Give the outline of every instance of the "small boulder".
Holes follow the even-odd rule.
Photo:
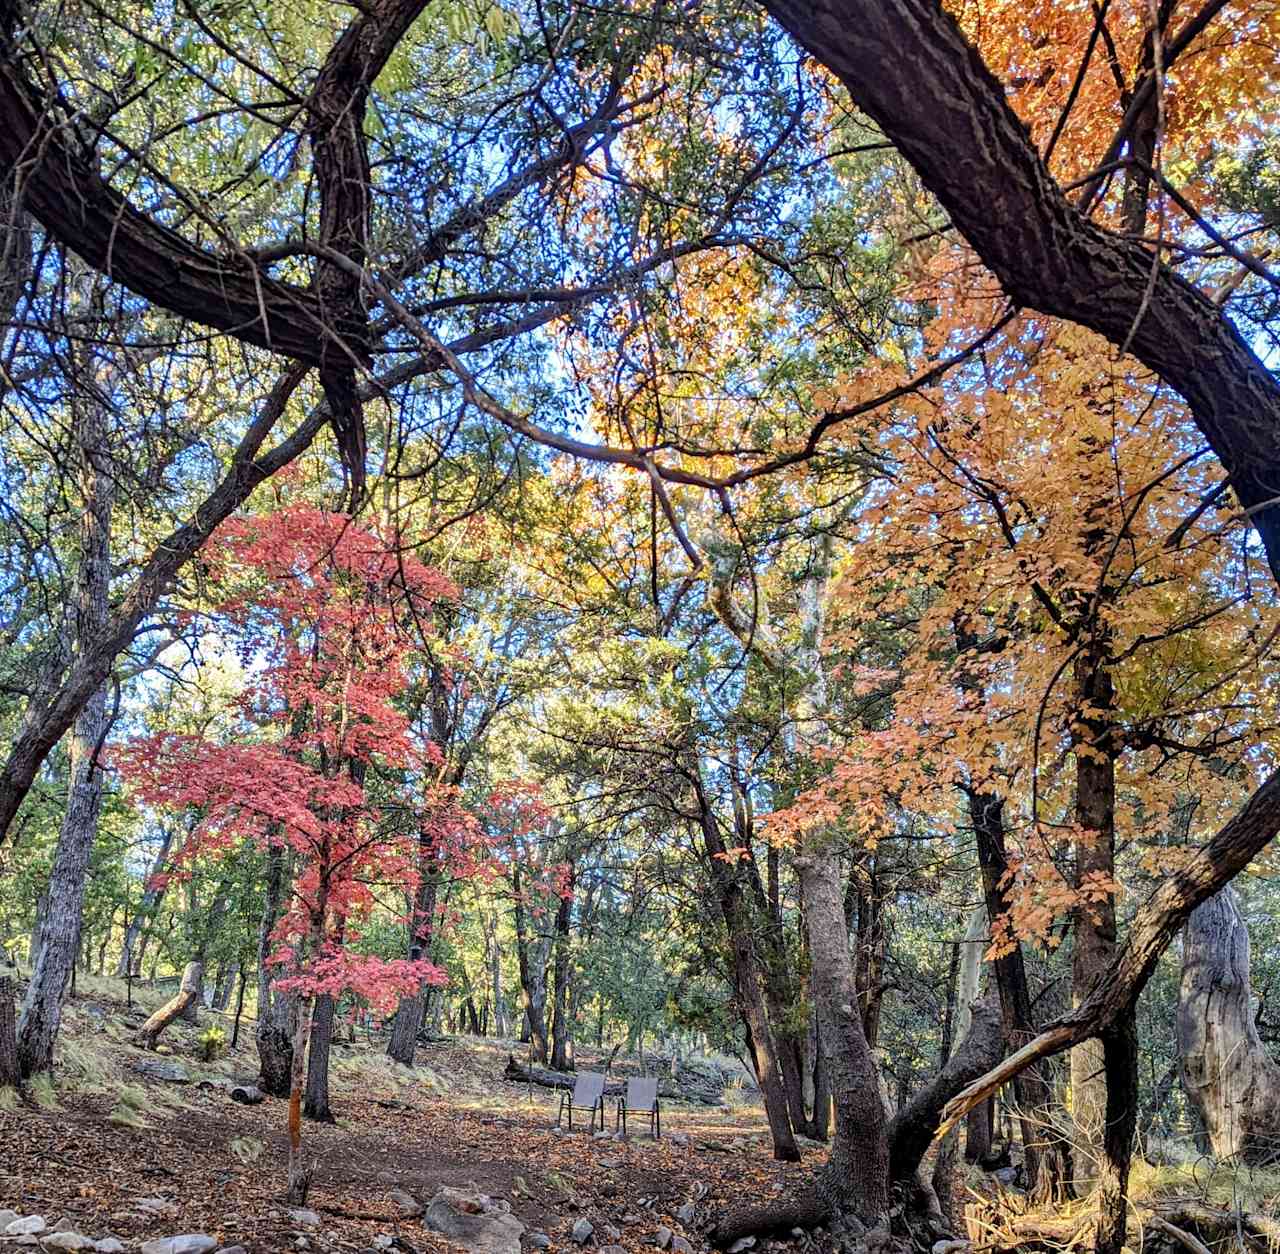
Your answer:
[[[609,1158],[603,1158],[599,1160],[599,1166],[604,1169],[616,1169],[625,1165],[626,1161],[625,1157],[611,1157]]]
[[[42,1243],[46,1249],[53,1249],[70,1252],[95,1249],[95,1242],[90,1238],[74,1231],[61,1231],[42,1238]]]
[[[940,1239],[933,1244],[931,1254],[961,1254],[971,1248],[971,1243],[965,1240],[953,1239]]]
[[[755,1247],[757,1239],[753,1236],[745,1236],[736,1241],[728,1247],[728,1254],[741,1254]]]
[[[177,1062],[171,1062],[153,1058],[141,1058],[134,1063],[133,1069],[146,1078],[177,1084],[187,1084],[191,1082],[191,1077],[186,1068]]]
[[[525,1233],[524,1239],[527,1244],[536,1249],[544,1249],[549,1248],[552,1243],[550,1237],[546,1234],[540,1231],[533,1230]]]
[[[674,1254],[694,1254],[693,1248],[690,1242],[684,1237],[679,1235],[674,1235],[670,1247]]]
[[[591,1239],[594,1233],[594,1227],[586,1218],[580,1218],[574,1224],[569,1235],[575,1243],[582,1245]]]
[[[207,1254],[218,1246],[217,1240],[207,1234],[197,1233],[175,1235],[167,1239],[168,1249],[157,1254]],[[141,1254],[154,1254],[143,1245]]]
[[[373,1248],[380,1251],[389,1249],[395,1245],[395,1236],[383,1233],[379,1233],[373,1239]]]
[[[248,1254],[242,1245],[237,1244],[235,1245],[223,1247],[216,1252],[216,1254]]]
[[[678,1147],[687,1147],[690,1143],[690,1138],[687,1133],[679,1132],[675,1132],[670,1134],[668,1138],[672,1144]]]
[[[409,1219],[416,1218],[422,1215],[424,1208],[421,1202],[402,1189],[393,1189],[388,1194],[388,1199],[402,1217]]]
[[[611,1244],[600,1247],[599,1254],[627,1254],[625,1248],[616,1244]]]
[[[618,1228],[608,1223],[601,1224],[601,1233],[608,1242],[617,1242],[621,1240],[622,1234]]]
[[[247,1084],[232,1086],[229,1094],[232,1101],[246,1105],[254,1105],[261,1104],[264,1100],[264,1095],[255,1085]]]
[[[98,1254],[123,1254],[125,1247],[123,1243],[117,1238],[110,1235],[95,1242],[95,1249]]]
[[[301,1227],[318,1228],[322,1222],[321,1216],[314,1210],[303,1208],[293,1208],[287,1212],[293,1223]]]
[[[8,1209],[0,1209],[0,1233],[5,1233],[7,1225],[22,1217],[18,1212]]]
[[[674,1215],[681,1224],[687,1226],[691,1225],[696,1221],[697,1215],[697,1208],[695,1202],[687,1202],[678,1207]]]
[[[674,1234],[673,1230],[669,1227],[664,1225],[658,1228],[654,1237],[654,1243],[659,1249],[666,1250],[671,1244]]]
[[[47,1226],[45,1218],[39,1215],[34,1215],[10,1221],[3,1230],[7,1236],[17,1236],[36,1235],[44,1232]]]
[[[425,1212],[423,1222],[427,1228],[478,1254],[519,1254],[521,1238],[525,1231],[525,1224],[484,1195],[446,1187],[437,1190]]]

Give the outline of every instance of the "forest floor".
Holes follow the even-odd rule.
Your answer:
[[[287,1159],[286,1103],[269,1099],[258,1106],[238,1106],[229,1097],[231,1082],[251,1082],[257,1071],[252,1020],[243,1023],[239,1046],[210,1063],[200,1060],[198,1029],[177,1021],[153,1054],[131,1044],[141,1019],[163,999],[152,990],[136,990],[130,1013],[122,981],[92,980],[67,1004],[56,1074],[29,1085],[22,1097],[0,1089],[0,1209],[46,1220],[45,1249],[58,1249],[49,1232],[118,1240],[97,1253],[130,1254],[144,1243],[181,1234],[205,1234],[210,1240],[185,1254],[237,1245],[250,1254],[285,1250],[318,1254],[442,1254],[459,1248],[397,1209],[397,1191],[427,1203],[442,1185],[485,1194],[525,1223],[524,1254],[654,1254],[659,1228],[671,1230],[674,1254],[701,1254],[707,1224],[726,1208],[767,1201],[796,1189],[826,1156],[823,1147],[804,1141],[804,1164],[775,1164],[757,1095],[729,1089],[724,1107],[663,1102],[663,1139],[634,1134],[624,1141],[555,1130],[558,1093],[502,1078],[511,1043],[463,1036],[420,1049],[413,1070],[387,1061],[384,1036],[365,1036],[333,1049],[330,1089],[336,1124],[304,1123],[304,1146],[317,1168],[308,1203],[318,1222],[300,1220],[282,1201]],[[1259,1241],[1280,1247],[1280,1170],[1209,1165],[1193,1148],[1166,1145],[1157,1165],[1137,1160],[1130,1195],[1135,1205],[1201,1233],[1210,1243],[1251,1214]],[[985,1215],[1007,1238],[994,1244],[1021,1249],[1018,1229],[1056,1232],[1058,1249],[1078,1244],[1088,1226],[1088,1197],[1051,1215],[1026,1215],[1018,1194],[975,1168],[961,1166],[957,1196],[968,1212]],[[792,1243],[760,1242],[752,1254],[817,1254],[833,1243],[806,1236]],[[137,1066],[178,1066],[188,1079],[180,1084],[140,1073]],[[38,1254],[36,1237],[0,1236],[0,1254],[23,1245]],[[585,1245],[574,1243],[571,1230],[584,1218],[595,1230]],[[581,1068],[602,1065],[596,1050],[579,1052]],[[230,1019],[201,1011],[201,1020],[231,1030]],[[140,1254],[184,1254],[184,1250],[150,1245]]]
[[[125,1246],[180,1233],[200,1233],[247,1250],[359,1251],[377,1247],[441,1252],[454,1248],[416,1219],[401,1218],[388,1194],[397,1188],[425,1202],[443,1185],[472,1188],[504,1202],[529,1229],[547,1234],[552,1252],[577,1249],[569,1232],[584,1217],[596,1228],[591,1245],[651,1251],[662,1224],[702,1249],[697,1218],[682,1224],[676,1210],[695,1202],[699,1219],[746,1198],[765,1200],[792,1188],[825,1154],[808,1148],[803,1167],[773,1162],[762,1107],[749,1095],[730,1090],[725,1107],[663,1103],[663,1139],[633,1134],[625,1141],[555,1131],[558,1093],[501,1078],[511,1044],[465,1037],[419,1049],[419,1064],[412,1071],[386,1061],[384,1037],[334,1048],[330,1091],[337,1124],[304,1123],[304,1146],[318,1167],[307,1205],[321,1217],[319,1227],[297,1223],[281,1200],[287,1152],[286,1102],[269,1100],[250,1108],[230,1101],[227,1081],[250,1081],[257,1072],[251,1021],[242,1026],[239,1047],[210,1064],[200,1060],[196,1028],[176,1022],[160,1041],[163,1061],[180,1065],[190,1082],[166,1082],[138,1073],[137,1064],[158,1058],[129,1043],[142,1014],[157,998],[135,992],[133,1016],[125,1008],[123,982],[95,980],[67,1005],[57,1075],[0,1105],[0,1209],[44,1216],[49,1228],[120,1240]],[[231,1035],[230,1020],[201,1011],[202,1023],[218,1022]]]

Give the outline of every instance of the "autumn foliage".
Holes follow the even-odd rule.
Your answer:
[[[412,681],[414,641],[430,630],[433,606],[457,594],[447,579],[349,518],[304,506],[231,522],[220,531],[207,557],[214,621],[237,651],[249,680],[239,701],[239,725],[217,738],[167,733],[130,742],[118,755],[119,766],[142,800],[158,807],[193,810],[200,816],[182,856],[187,860],[231,856],[244,845],[284,847],[299,865],[290,902],[276,929],[273,962],[285,970],[279,986],[309,995],[353,993],[381,1012],[390,1011],[399,996],[443,975],[430,961],[381,958],[358,952],[360,923],[377,904],[402,900],[417,887],[419,833],[429,833],[441,858],[453,858],[460,872],[477,856],[476,825],[448,789],[437,785],[440,751],[414,727],[405,698]],[[378,796],[378,780],[394,779],[400,796]]]

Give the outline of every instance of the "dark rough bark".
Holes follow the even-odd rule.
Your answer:
[[[553,1070],[569,1071],[573,1069],[572,1052],[573,1048],[570,1012],[571,947],[570,935],[575,888],[574,865],[569,861],[569,881],[557,907],[554,929],[552,1042],[550,1065]]]
[[[534,937],[529,934],[527,909],[523,898],[519,868],[513,870],[514,909],[518,967],[524,1001],[525,1022],[535,1061],[546,1064],[549,1054],[546,1024],[546,961],[550,943],[550,936]]]
[[[15,1005],[16,983],[12,975],[7,973],[0,976],[0,1088],[19,1086],[22,1078],[17,1049]]]
[[[314,998],[307,1065],[307,1075],[303,1111],[306,1117],[315,1121],[332,1123],[336,1121],[330,1106],[328,1078],[332,1039],[336,1008],[334,998],[328,994]]]
[[[1072,1156],[1069,1142],[1056,1132],[1051,1087],[1038,1064],[1016,1075],[1013,1088],[1018,1109],[1024,1152],[1024,1168],[1029,1195],[1048,1205],[1072,1195]],[[1009,869],[1003,820],[1003,800],[998,795],[970,790],[967,794],[968,810],[975,835],[988,919],[999,919],[1009,912],[1006,876]],[[1008,1048],[1015,1052],[1034,1038],[1035,1030],[1023,950],[1017,943],[1011,951],[995,959],[993,964]]]
[[[1086,886],[1092,876],[1114,878],[1115,834],[1115,761],[1111,722],[1115,694],[1106,663],[1106,641],[1095,637],[1075,661],[1076,702],[1088,715],[1078,715],[1074,730],[1076,783],[1076,822],[1084,835],[1075,850],[1076,887]],[[1073,920],[1072,987],[1074,1005],[1082,1003],[1114,960],[1117,938],[1114,897],[1110,895],[1076,909]],[[1101,1041],[1087,1041],[1073,1049],[1071,1056],[1072,1115],[1077,1143],[1102,1150],[1108,1085]],[[1086,552],[1097,546],[1086,542]]]
[[[271,845],[267,856],[266,889],[258,942],[258,1016],[255,1039],[259,1060],[258,1088],[273,1097],[289,1096],[292,1064],[292,1044],[296,1029],[297,997],[274,991],[271,967],[267,960],[272,954],[272,935],[281,912],[287,881],[286,853],[282,845]]]
[[[1121,1254],[1125,1249],[1129,1205],[1128,1184],[1137,1112],[1138,1087],[1137,1039],[1134,1013],[1130,1011],[1102,1034],[1106,1095],[1101,1156],[1097,1174],[1098,1219],[1095,1227],[1094,1248],[1097,1254]]]
[[[938,0],[763,0],[763,7],[844,83],[855,103],[878,123],[938,199],[954,224],[1018,305],[1079,323],[1130,351],[1186,399],[1195,421],[1228,472],[1235,491],[1265,545],[1274,572],[1280,577],[1280,505],[1273,503],[1280,485],[1280,383],[1213,302],[1163,263],[1154,269],[1150,253],[1136,241],[1112,234],[1087,219],[1069,203],[1007,101],[1003,89]]]
[[[85,701],[72,726],[69,747],[69,776],[66,806],[55,851],[48,890],[48,904],[18,1027],[18,1055],[25,1076],[52,1068],[63,998],[80,948],[85,883],[101,810],[102,774],[96,757],[110,721],[106,691],[100,682]],[[110,539],[116,477],[109,449],[105,409],[95,397],[77,397],[73,402],[80,499],[79,554],[72,633],[77,654],[83,656],[107,622],[111,574]],[[85,368],[94,366],[86,356]]]
[[[1249,935],[1232,889],[1226,888],[1199,906],[1189,917],[1183,939],[1183,963],[1177,1017],[1178,1044],[1183,1085],[1205,1124],[1214,1158],[1260,1164],[1275,1162],[1280,1155],[1280,1065],[1269,1054],[1258,1033],[1251,1006]]]
[[[149,1017],[139,1030],[138,1043],[148,1049],[154,1048],[159,1037],[166,1027],[182,1014],[189,1005],[200,996],[203,982],[203,962],[191,961],[186,965],[178,992],[173,998]]]

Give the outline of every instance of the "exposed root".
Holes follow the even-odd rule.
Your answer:
[[[795,1228],[810,1230],[826,1223],[833,1215],[832,1203],[816,1189],[809,1189],[788,1199],[764,1206],[738,1208],[724,1213],[706,1237],[714,1248],[725,1249],[743,1237],[788,1234]]]

